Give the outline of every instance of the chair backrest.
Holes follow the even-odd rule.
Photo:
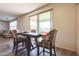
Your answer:
[[[32,29],[31,32],[36,32],[36,30],[34,29]]]
[[[49,34],[49,40],[51,44],[52,42],[52,45],[55,45],[55,42],[57,31],[58,30],[54,29],[50,31]]]
[[[15,30],[13,30],[11,31],[12,35],[13,38],[17,38],[17,31]]]

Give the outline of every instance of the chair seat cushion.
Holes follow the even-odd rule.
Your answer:
[[[26,40],[26,38],[20,37],[18,37],[18,42],[22,42]]]
[[[43,41],[39,42],[39,46],[41,47],[50,48],[50,41],[48,40],[41,40]],[[53,46],[52,47],[53,49]]]

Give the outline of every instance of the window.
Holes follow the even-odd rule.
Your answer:
[[[17,21],[14,21],[10,22],[10,30],[16,30],[17,28]]]
[[[30,30],[36,30],[36,32],[40,33],[45,32],[49,32],[51,29],[51,23],[52,25],[51,20],[51,11],[46,11],[48,12],[44,12],[33,16],[30,16]]]
[[[31,16],[30,19],[30,31],[34,31],[37,32],[37,15],[33,16]]]

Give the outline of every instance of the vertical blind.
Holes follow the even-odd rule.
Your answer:
[[[49,32],[50,30],[50,11],[40,14],[39,15],[39,23],[38,21],[39,26],[38,30],[40,33],[45,32]]]

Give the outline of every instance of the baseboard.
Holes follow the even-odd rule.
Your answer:
[[[78,56],[79,56],[79,52],[77,51]]]
[[[61,46],[57,46],[55,47],[60,48],[71,51],[76,52],[76,50],[74,49],[69,48]]]

